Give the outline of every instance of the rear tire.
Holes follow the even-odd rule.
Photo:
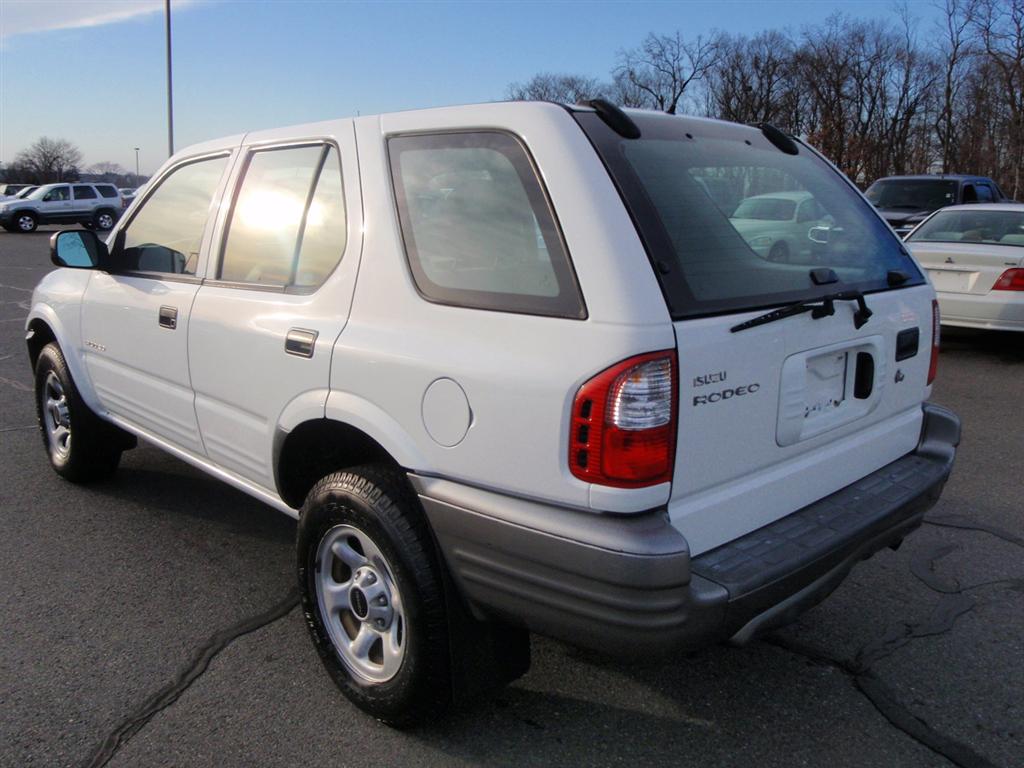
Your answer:
[[[122,451],[134,444],[134,438],[116,427],[100,419],[83,401],[71,376],[60,348],[56,343],[50,343],[43,348],[36,362],[35,373],[37,415],[43,442],[52,467],[59,475],[72,482],[85,484],[105,479],[114,473],[119,463]]]
[[[401,470],[384,464],[368,464],[326,476],[311,489],[302,508],[297,535],[298,578],[307,627],[325,668],[346,697],[358,707],[391,726],[404,727],[436,717],[451,707],[453,697],[449,631],[444,594],[443,573],[423,512]]]
[[[108,210],[97,211],[92,222],[94,228],[98,231],[104,232],[111,230],[116,222],[115,214]]]

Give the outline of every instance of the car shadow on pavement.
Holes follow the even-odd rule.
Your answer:
[[[996,359],[1008,363],[1024,363],[1024,332],[992,331],[958,328],[943,327],[941,333],[941,354],[949,354],[979,356]]]

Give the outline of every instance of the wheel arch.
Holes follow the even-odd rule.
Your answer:
[[[41,350],[49,343],[56,343],[60,349],[79,393],[88,406],[98,414],[105,413],[96,395],[77,346],[69,337],[68,332],[57,313],[48,304],[36,303],[30,312],[25,325],[26,333],[25,340],[30,363],[33,372]]]

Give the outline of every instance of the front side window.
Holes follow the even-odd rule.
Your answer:
[[[221,156],[187,164],[179,167],[163,179],[119,236],[124,242],[115,247],[112,257],[117,270],[195,275],[202,239],[211,203],[227,164],[228,156]]]
[[[322,283],[342,257],[346,238],[345,209],[342,192],[340,162],[335,147],[320,144],[257,151],[250,157],[230,219],[219,275],[220,280],[281,287],[314,288]]]
[[[575,318],[585,317],[585,311],[568,257],[549,204],[526,150],[512,135],[498,132],[473,132],[391,137],[388,144],[393,182],[404,243],[415,283],[423,297],[435,302],[484,309]]]
[[[907,242],[962,242],[1024,246],[1024,207],[1021,211],[980,210],[960,209],[939,211],[917,228],[909,238]]]
[[[97,197],[95,190],[91,186],[77,185],[72,189],[76,200],[89,199],[96,199]]]
[[[68,186],[60,186],[52,189],[46,192],[42,198],[44,202],[66,201],[70,199],[70,190]]]
[[[799,146],[797,155],[786,154],[759,134],[675,116],[637,113],[634,118],[642,133],[639,139],[626,139],[614,132],[594,113],[580,112],[573,114],[600,153],[636,223],[674,318],[743,311],[801,300],[811,300],[828,291],[815,284],[810,273],[817,268],[832,268],[841,282],[832,290],[889,290],[888,271],[899,270],[912,278],[905,285],[920,284],[924,279],[893,233],[850,184],[807,147]],[[725,200],[736,201],[731,211]]]

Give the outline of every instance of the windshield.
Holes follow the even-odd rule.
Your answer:
[[[757,197],[744,200],[736,209],[731,218],[738,219],[751,219],[785,221],[793,218],[796,206],[795,202],[778,198]]]
[[[849,182],[808,148],[801,146],[797,155],[787,155],[768,141],[759,130],[743,126],[653,113],[631,113],[642,133],[640,139],[624,139],[606,126],[594,112],[573,113],[602,157],[636,223],[674,318],[761,308],[820,296],[826,289],[813,283],[810,271],[830,267],[841,280],[831,290],[888,290],[888,271],[898,270],[911,277],[904,285],[920,284],[924,279],[898,239]],[[724,202],[734,200],[732,209]]]
[[[38,200],[45,196],[53,187],[47,187],[43,186],[36,189],[28,195],[25,199]]]
[[[919,227],[908,240],[915,242],[961,242],[1024,246],[1024,205],[1019,211],[979,210],[946,210],[938,212]]]
[[[933,180],[922,179],[912,180],[888,179],[877,181],[869,187],[865,194],[868,199],[879,208],[917,210],[935,210],[956,203],[957,182],[939,179]]]

